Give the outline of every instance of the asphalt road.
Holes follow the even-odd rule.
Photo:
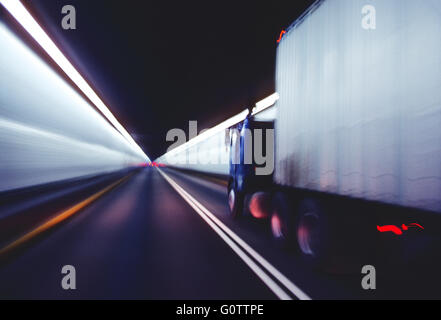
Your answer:
[[[180,194],[155,168],[146,168],[81,211],[37,240],[16,258],[0,267],[0,298],[69,299],[276,299],[284,296],[295,299],[307,296],[313,299],[361,299],[437,297],[437,291],[424,291],[425,283],[419,289],[409,285],[409,279],[400,282],[401,277],[390,277],[379,272],[378,289],[374,291],[364,291],[361,286],[362,275],[357,273],[350,275],[329,275],[309,269],[297,255],[279,248],[272,242],[268,224],[245,217],[238,221],[232,221],[228,216],[225,186],[196,177],[169,170],[163,170],[182,189]],[[76,270],[76,290],[63,290],[61,284],[63,276],[60,271],[64,265],[73,265]]]

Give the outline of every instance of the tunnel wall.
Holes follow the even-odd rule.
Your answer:
[[[213,128],[214,133],[197,143],[195,143],[191,140],[183,146],[189,145],[178,152],[169,151],[155,161],[174,167],[187,170],[198,171],[204,173],[226,176],[230,175],[230,165],[231,139],[234,132],[230,129],[237,126],[237,124],[245,119],[246,115],[243,112],[225,121],[228,122],[234,118],[234,124],[225,128],[220,124],[222,128],[217,130],[217,126]],[[264,109],[253,113],[253,118],[259,121],[274,121],[277,111],[276,105],[273,102]],[[235,152],[238,154],[238,148]]]
[[[329,0],[324,2],[300,23],[292,26],[279,44],[277,55],[276,89],[280,96],[277,104],[279,111],[276,123],[276,158],[275,181],[282,185],[326,192],[441,212],[441,2],[437,0],[418,1],[408,0],[373,0],[368,3],[376,8],[376,30],[363,29],[361,9],[367,4],[364,0]]]
[[[0,20],[0,192],[20,188],[84,176],[110,172],[136,165],[146,160],[134,147],[130,145],[114,127],[106,120],[75,90],[21,40]]]
[[[205,140],[182,150],[182,151],[172,155],[165,155],[157,159],[158,162],[177,168],[190,170],[214,174],[225,175],[225,176],[229,174],[229,156],[230,152],[229,135],[229,130],[221,130]]]

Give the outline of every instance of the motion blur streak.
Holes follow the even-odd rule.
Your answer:
[[[223,131],[229,128],[242,121],[247,117],[249,112],[248,110],[245,110],[240,113],[236,115],[229,119],[228,119],[212,128],[205,131],[189,141],[188,142],[177,147],[161,157],[170,158],[175,155],[201,142],[206,140]]]
[[[238,124],[242,122],[250,115],[261,121],[273,121],[276,116],[276,103],[279,98],[279,93],[274,93],[257,103],[250,113],[249,109],[244,110],[240,113],[203,132],[196,137],[164,154],[156,160],[157,162],[176,167],[214,174],[229,175],[230,171],[229,163],[230,157],[230,153],[232,146],[230,142],[231,135],[236,134],[231,129],[235,128]],[[195,158],[197,161],[190,160]]]
[[[285,276],[230,229],[217,218],[213,214],[175,182],[167,175],[159,169],[160,173],[167,181],[195,210],[201,217],[241,258],[278,297],[283,300],[290,299],[286,294],[272,279],[268,277],[264,271],[245,254],[245,252],[249,255],[281,283],[296,297],[301,300],[310,300],[312,299],[293,283]]]
[[[0,192],[20,188],[73,178],[110,172],[137,165],[145,160],[145,156],[136,149],[94,108],[47,64],[10,31],[6,25],[0,21],[0,148],[0,177]]]
[[[0,2],[23,27],[39,44],[48,54],[61,68],[66,74],[90,100],[103,114],[112,124],[126,139],[137,153],[142,156],[147,160],[148,158],[126,130],[118,121],[89,85],[62,53],[26,9],[19,0],[0,0]]]

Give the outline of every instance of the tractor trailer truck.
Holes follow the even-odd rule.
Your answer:
[[[406,232],[429,232],[440,225],[431,222],[430,217],[439,217],[441,210],[441,2],[437,0],[414,1],[410,0],[321,0],[316,2],[287,29],[277,48],[276,85],[278,99],[274,106],[275,121],[261,121],[252,115],[233,129],[241,133],[231,144],[230,151],[240,158],[239,164],[231,162],[228,199],[233,216],[239,216],[245,206],[257,212],[256,217],[269,217],[274,238],[283,243],[293,245],[310,261],[317,265],[348,252],[375,251],[383,231],[397,237]],[[255,128],[270,128],[272,122],[274,127],[274,170],[269,177],[256,175],[256,163],[242,163],[248,140],[243,138],[245,130],[253,132]]]

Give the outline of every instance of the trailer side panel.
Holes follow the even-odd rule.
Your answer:
[[[300,23],[290,29],[279,45],[277,57],[276,88],[280,96],[276,124],[276,157],[275,182],[282,185],[319,191],[441,212],[441,2],[436,0],[415,1],[411,0],[368,1],[376,10],[376,29],[363,29],[362,24],[362,10],[367,1],[355,0],[329,0],[324,2]]]

